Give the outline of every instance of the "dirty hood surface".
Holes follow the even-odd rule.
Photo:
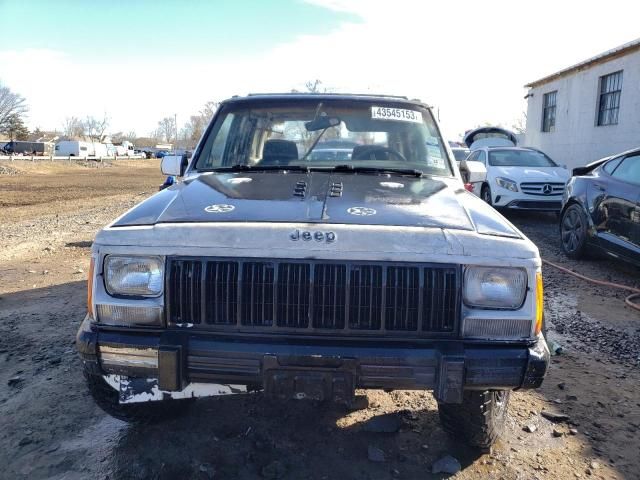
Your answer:
[[[516,230],[497,213],[464,190],[458,182],[428,177],[419,178],[408,176],[360,173],[312,172],[243,172],[239,173],[211,173],[198,175],[154,195],[131,210],[114,222],[113,227],[167,223],[204,222],[271,222],[375,225],[425,227],[433,227],[463,230],[476,230],[499,235],[519,236]]]

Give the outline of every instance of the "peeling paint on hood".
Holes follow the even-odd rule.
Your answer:
[[[111,225],[117,227],[170,223],[249,222],[366,225],[442,228],[471,231],[520,238],[519,232],[493,209],[485,207],[463,188],[459,181],[452,178],[397,176],[312,171],[314,172],[266,172],[214,173],[198,175],[156,194],[126,213]],[[387,180],[403,183],[403,188],[389,188],[380,182]],[[337,196],[331,187],[336,184],[343,186]],[[241,177],[252,181],[235,182],[229,180]]]

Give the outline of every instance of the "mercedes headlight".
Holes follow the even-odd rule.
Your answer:
[[[527,288],[527,272],[524,268],[501,267],[467,266],[464,273],[463,299],[466,305],[473,307],[496,309],[518,309],[524,304]]]
[[[140,296],[147,297],[156,297],[162,295],[164,279],[164,261],[162,257],[124,256],[110,255],[105,258],[104,267],[105,288],[110,295]]]
[[[501,187],[514,192],[518,192],[518,188],[516,182],[510,179],[502,177],[497,177],[496,180],[497,185]]]

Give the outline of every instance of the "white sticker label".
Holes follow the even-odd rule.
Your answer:
[[[439,147],[429,146],[431,145],[427,146],[427,155],[430,157],[438,158],[442,159],[440,148]]]
[[[428,158],[427,159],[427,165],[438,169],[443,169],[445,168],[445,164],[443,158],[430,157]]]
[[[445,169],[445,164],[444,160],[442,157],[441,152],[439,147],[436,147],[429,145],[427,147],[427,164],[432,167],[440,169]]]
[[[417,123],[423,123],[422,112],[405,109],[375,106],[371,106],[371,119],[399,121]]]

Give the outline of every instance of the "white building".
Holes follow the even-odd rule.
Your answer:
[[[529,90],[526,97],[528,101],[526,130],[524,144],[542,150],[558,163],[572,168],[600,158],[640,146],[640,38],[572,66],[525,85]]]

